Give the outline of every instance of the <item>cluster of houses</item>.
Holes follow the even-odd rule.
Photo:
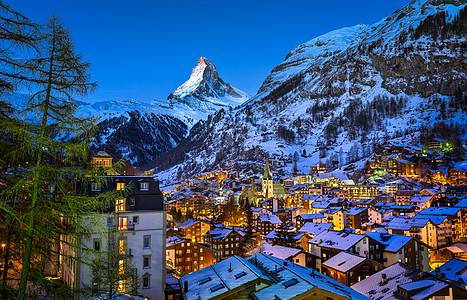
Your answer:
[[[199,190],[199,197],[204,199],[204,205],[219,205],[232,201],[238,204],[241,199],[251,201],[251,223],[240,226],[218,223],[215,218],[195,218],[168,230],[167,248],[176,239],[182,239],[192,247],[199,243],[211,249],[213,259],[210,264],[198,262],[186,269],[187,254],[183,265],[167,259],[167,265],[183,274],[179,281],[179,294],[188,299],[230,299],[234,297],[260,299],[261,292],[272,297],[263,299],[299,299],[316,295],[316,291],[333,299],[435,299],[466,299],[467,264],[465,269],[457,266],[456,262],[467,258],[467,187],[458,184],[465,174],[457,174],[456,184],[419,189],[402,180],[386,183],[359,185],[350,180],[344,172],[325,173],[321,164],[313,168],[315,174],[286,178],[273,177],[268,160],[262,178],[248,177],[231,170],[222,170],[208,174],[179,186],[166,202],[167,208],[195,204],[185,199],[187,191]],[[395,175],[416,176],[416,165],[413,174],[408,167],[403,175],[396,163],[404,163],[411,157],[397,158],[390,155],[378,158],[393,169]],[[333,289],[303,278],[297,268],[319,281],[327,281]],[[292,282],[285,276],[274,277],[283,272],[292,272],[296,279]],[[303,282],[312,285],[302,287],[299,293],[292,297],[296,285]],[[242,247],[247,238],[256,242],[247,251]],[[288,296],[267,293],[275,290],[279,293],[290,288]],[[214,193],[211,182],[218,188]],[[253,233],[248,235],[248,224]],[[190,206],[196,214],[196,207]]]

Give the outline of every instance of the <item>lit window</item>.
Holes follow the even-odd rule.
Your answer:
[[[128,230],[128,217],[119,217],[118,222],[118,230]]]
[[[117,185],[117,190],[124,190],[125,186],[125,183],[123,182],[118,182]]]
[[[119,253],[120,255],[124,255],[126,251],[126,241],[122,239],[120,239],[119,242]]]
[[[118,271],[120,275],[124,274],[124,260],[119,260],[119,266]]]
[[[135,206],[135,198],[129,198],[129,205],[131,206]]]
[[[104,166],[108,167],[109,165],[109,160],[104,160],[103,163],[104,161]]]
[[[118,283],[118,292],[125,292],[125,282],[126,284],[125,280],[119,280]]]
[[[116,212],[123,211],[125,211],[125,200],[124,198],[120,198],[116,200],[116,204],[115,208]]]
[[[148,191],[149,189],[149,182],[140,182],[140,190],[143,191]]]

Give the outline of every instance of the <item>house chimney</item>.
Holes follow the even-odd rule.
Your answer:
[[[387,275],[383,273],[382,275],[382,279],[381,283],[384,284],[388,283],[387,282]]]
[[[461,288],[465,289],[466,287],[466,285],[463,279],[461,278],[458,279],[458,284]]]
[[[440,267],[436,267],[438,268],[435,268],[435,276],[439,278],[441,277]]]
[[[188,281],[184,281],[184,293],[187,293],[188,291]]]
[[[441,278],[440,276],[441,280],[446,280],[446,274],[445,273],[441,273]]]

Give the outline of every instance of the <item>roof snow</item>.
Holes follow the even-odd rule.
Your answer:
[[[337,249],[342,250],[347,250],[357,243],[365,237],[364,235],[349,233],[345,231],[335,231],[331,230],[329,231],[325,231],[318,235],[312,238],[309,242],[310,243],[318,245],[320,247],[324,247]]]
[[[304,232],[313,235],[317,235],[323,232],[331,229],[333,225],[332,223],[320,223],[308,222],[304,224],[300,230],[299,228],[299,232]]]
[[[323,266],[345,273],[356,267],[365,261],[366,261],[366,258],[346,252],[340,252],[340,253],[334,256],[327,260],[323,263]]]
[[[346,298],[360,300],[368,300],[370,299],[328,277],[312,269],[293,264],[282,259],[273,257],[263,253],[260,253],[248,259],[245,259],[235,256],[180,278],[180,282],[183,287],[187,281],[188,290],[185,294],[186,299],[211,299],[232,291],[244,285],[260,282],[267,286],[260,290],[250,292],[250,297],[256,299],[291,299],[308,292],[316,288],[328,291]]]
[[[422,289],[422,290],[409,298],[413,300],[419,300],[426,299],[431,295],[448,286],[448,284],[431,276],[424,280],[416,280],[420,271],[402,263],[398,262],[351,286],[351,288],[374,299],[385,300],[396,299],[398,286],[405,287],[412,290],[417,286]],[[387,279],[385,284],[381,284],[382,274],[385,274]]]
[[[460,278],[461,279],[462,279],[465,284],[467,281],[467,261],[465,261],[457,259],[452,259],[447,262],[439,267],[440,268],[439,270],[441,273],[446,275],[446,279],[458,282]],[[435,275],[436,274],[436,270],[431,272],[431,274]]]
[[[283,222],[275,215],[273,214],[270,215],[268,214],[260,214],[259,217],[263,222],[270,222],[272,224],[279,224]]]
[[[409,242],[409,241],[413,239],[413,237],[400,235],[391,234],[374,232],[367,232],[366,235],[371,238],[385,245],[386,246],[384,250],[386,251],[393,252],[397,252]]]

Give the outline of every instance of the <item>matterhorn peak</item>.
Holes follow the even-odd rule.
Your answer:
[[[194,68],[190,77],[190,80],[195,81],[201,80],[203,79],[210,83],[214,83],[218,81],[219,80],[218,73],[214,64],[211,62],[205,57],[200,57],[198,60],[197,66]]]
[[[208,114],[213,113],[220,109],[230,107],[234,107],[243,103],[249,98],[249,95],[233,87],[229,84],[224,82],[219,76],[215,65],[205,57],[200,57],[195,68],[193,68],[190,78],[175,90],[174,93],[169,95],[168,100],[169,106],[183,112],[186,123],[191,124],[201,119],[206,119]]]

